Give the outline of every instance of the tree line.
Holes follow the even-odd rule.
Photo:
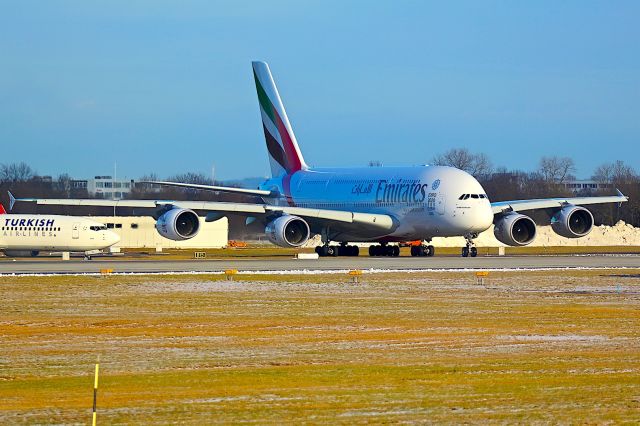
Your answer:
[[[592,172],[591,179],[598,184],[599,188],[567,188],[567,182],[575,180],[576,165],[571,157],[545,156],[540,159],[536,169],[530,172],[518,170],[508,170],[502,166],[494,168],[487,155],[473,153],[464,148],[450,150],[433,158],[432,164],[452,166],[466,171],[478,179],[492,201],[540,198],[607,195],[614,195],[617,188],[630,198],[628,202],[621,205],[611,204],[590,206],[597,224],[612,225],[622,220],[635,226],[640,226],[640,175],[630,166],[621,160],[601,164]],[[532,213],[532,217],[542,223],[546,222],[552,211]]]
[[[619,205],[611,204],[590,207],[597,224],[614,225],[619,219],[636,226],[640,226],[640,177],[636,171],[622,160],[599,165],[592,173],[591,179],[602,184],[602,188],[573,189],[566,187],[566,183],[575,179],[576,165],[570,157],[545,156],[540,159],[535,170],[528,172],[520,170],[508,170],[503,167],[494,167],[488,156],[482,153],[473,153],[463,148],[455,148],[434,156],[430,164],[451,166],[464,170],[477,178],[492,201],[538,198],[603,195],[613,195],[616,188],[631,198],[629,202]],[[8,205],[7,189],[22,197],[61,198],[90,198],[85,188],[73,188],[71,175],[63,173],[54,178],[40,176],[26,162],[0,164],[0,200],[4,205]],[[240,194],[235,194],[160,186],[137,183],[127,198],[152,199],[156,198],[180,200],[196,199],[210,201],[249,202],[260,202],[259,198]],[[113,208],[46,206],[39,212],[80,215],[113,215]],[[202,173],[186,172],[167,177],[161,180],[209,185],[222,185]],[[245,232],[244,217],[230,215],[231,229]],[[16,212],[37,212],[39,206],[29,203],[22,203],[16,206]],[[542,211],[532,215],[540,224],[548,223],[551,211]],[[139,178],[137,182],[160,180],[157,174],[149,173]],[[117,214],[127,215],[143,213],[134,209],[118,208]]]

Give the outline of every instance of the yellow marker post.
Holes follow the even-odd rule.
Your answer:
[[[350,270],[348,273],[348,275],[352,277],[351,278],[352,283],[359,283],[358,278],[362,275],[362,271],[360,270]]]
[[[489,275],[489,271],[479,271],[475,273],[476,277],[477,284],[482,285],[484,284],[485,280]]]
[[[92,424],[94,426],[96,426],[96,418],[97,396],[98,383],[99,369],[99,359],[97,364],[96,362],[95,369],[95,377],[94,386],[93,403]]]
[[[225,270],[225,272],[226,280],[230,281],[234,281],[233,280],[234,275],[236,275],[238,271],[235,269],[227,269],[229,270]]]

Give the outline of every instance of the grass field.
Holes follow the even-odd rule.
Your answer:
[[[477,285],[474,273],[397,273],[364,275],[360,284],[351,284],[347,275],[241,276],[231,283],[218,276],[1,277],[0,338],[0,424],[65,423],[88,424],[91,414],[94,362],[102,358],[97,423],[160,424],[196,424],[249,422],[282,423],[393,423],[397,422],[492,423],[596,423],[640,421],[640,270],[492,273],[485,285]]]

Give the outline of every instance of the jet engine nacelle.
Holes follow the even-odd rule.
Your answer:
[[[192,238],[198,233],[200,225],[199,218],[197,214],[190,209],[173,208],[160,216],[156,222],[155,226],[157,230],[163,237],[176,241],[186,240]]]
[[[592,229],[594,222],[594,218],[590,211],[583,207],[572,205],[567,205],[554,215],[551,220],[551,226],[554,232],[561,236],[568,238],[579,238],[588,234]]]
[[[494,229],[494,234],[497,240],[509,246],[524,246],[529,244],[535,239],[536,233],[536,224],[531,218],[525,215],[517,213],[510,213],[500,218],[495,224]]]
[[[310,230],[306,221],[299,217],[290,215],[283,215],[274,220],[267,225],[265,229],[265,232],[269,241],[276,245],[283,247],[298,247],[306,243],[310,236]]]

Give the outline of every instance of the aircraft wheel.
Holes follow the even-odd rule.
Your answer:
[[[415,246],[411,246],[410,251],[412,257],[415,257],[419,255],[418,248],[420,247]]]
[[[350,252],[350,256],[356,257],[359,256],[359,247],[354,245],[355,246],[351,246]]]
[[[327,255],[330,256],[337,257],[339,254],[339,247],[335,246],[329,246],[328,249]]]
[[[370,247],[369,245],[369,256],[373,257],[376,256],[377,256],[375,247],[376,247],[375,245],[371,245]]]
[[[469,248],[467,247],[463,247],[462,250],[462,257],[468,257],[469,255]]]
[[[472,257],[476,257],[477,255],[477,248],[475,247],[471,247],[469,251],[470,256]]]
[[[320,257],[325,257],[329,255],[329,246],[321,246],[319,247],[319,251],[318,253]]]
[[[427,245],[427,256],[432,257],[435,255],[435,247],[433,245],[429,245],[428,247]]]
[[[400,249],[399,246],[392,246],[392,252],[391,256],[396,257],[398,257],[400,253]]]

